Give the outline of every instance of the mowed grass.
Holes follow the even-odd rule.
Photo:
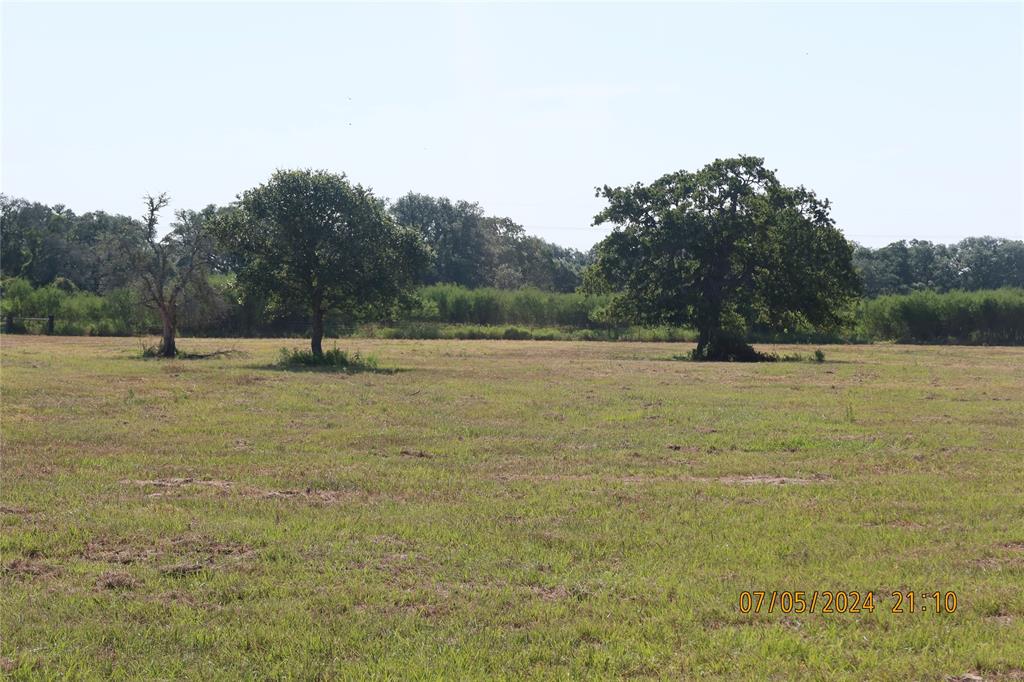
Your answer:
[[[2,339],[1,662],[6,677],[431,679],[504,678],[940,679],[970,673],[994,680],[1024,676],[1024,349],[896,346],[826,347],[826,363],[706,364],[670,360],[689,346],[621,343],[343,340],[341,348],[373,355],[394,372],[350,374],[272,369],[283,341],[183,340],[179,346],[194,353],[234,348],[245,354],[176,361],[140,360],[138,340],[6,336]],[[742,590],[874,590],[881,597],[873,614],[742,614],[737,603]],[[956,592],[956,613],[893,614],[891,590]],[[780,353],[813,353],[813,347],[766,347]]]

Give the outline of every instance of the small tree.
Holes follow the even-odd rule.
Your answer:
[[[595,225],[610,222],[617,228],[597,246],[596,263],[587,275],[589,288],[619,292],[612,311],[639,323],[693,325],[699,334],[695,360],[756,360],[760,357],[743,339],[753,324],[782,332],[804,321],[821,327],[839,324],[842,307],[859,293],[859,281],[851,263],[852,249],[830,217],[828,200],[819,200],[809,189],[784,187],[758,157],[743,156],[713,162],[697,172],[682,171],[664,176],[652,184],[598,189],[598,195],[608,200],[608,207],[595,217]]]
[[[324,315],[331,309],[343,309],[353,317],[380,314],[404,298],[427,264],[428,253],[416,232],[399,226],[389,215],[384,203],[360,185],[352,185],[343,174],[306,170],[278,170],[267,183],[241,193],[237,209],[216,220],[216,235],[225,247],[237,254],[239,282],[251,293],[274,296],[282,303],[306,307],[311,319],[311,351],[316,356],[323,356]]]
[[[159,356],[171,358],[177,356],[176,339],[178,306],[187,287],[206,280],[202,275],[210,249],[210,239],[206,229],[204,214],[191,211],[177,211],[177,220],[168,234],[161,238],[156,234],[160,211],[169,204],[169,198],[163,193],[155,197],[148,195],[144,197],[146,209],[141,223],[137,229],[117,236],[112,249],[122,257],[111,264],[130,280],[137,282],[145,306],[158,312],[162,325],[162,335],[159,351]]]

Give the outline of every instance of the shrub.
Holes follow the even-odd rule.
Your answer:
[[[1024,289],[1007,289],[968,292],[954,291],[942,294],[926,291],[903,295],[883,296],[864,303],[862,314],[863,330],[873,338],[913,343],[947,343],[1013,345],[1024,344]]]
[[[432,322],[414,322],[406,323],[394,328],[384,329],[379,331],[380,338],[397,339],[438,339],[442,338],[440,326],[436,323]],[[373,335],[377,335],[376,330]]]
[[[508,340],[526,340],[532,338],[532,334],[526,330],[513,327],[505,328],[502,338]]]
[[[283,368],[289,368],[330,369],[352,373],[366,371],[380,371],[379,363],[374,356],[362,356],[358,351],[350,355],[344,351],[336,348],[329,350],[318,356],[308,350],[298,349],[280,348],[278,365]]]
[[[490,288],[467,289],[458,285],[438,284],[422,288],[418,295],[422,304],[411,314],[417,319],[430,319],[451,324],[501,325],[510,324],[534,327],[550,325],[580,327],[603,326],[602,322],[593,317],[594,311],[608,303],[609,297],[570,293],[547,292],[532,288],[509,290]]]
[[[160,359],[162,356],[158,345],[143,345],[140,352],[140,356],[145,359]]]
[[[70,290],[53,285],[34,289],[24,279],[12,278],[3,281],[2,313],[22,317],[55,317],[55,333],[71,335],[133,335],[154,326],[153,314],[145,310],[130,290],[114,290],[102,296],[89,292]]]

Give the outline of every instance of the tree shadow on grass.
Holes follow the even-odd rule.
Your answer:
[[[759,353],[757,359],[745,359],[699,360],[694,358],[692,353],[682,354],[677,354],[658,359],[673,361],[686,361],[704,364],[742,363],[746,364],[771,363],[799,363],[822,364],[848,364],[852,361],[844,360],[828,360],[823,352],[818,349],[814,353],[808,354],[796,353],[781,355],[774,353]]]
[[[317,366],[289,365],[278,363],[269,363],[249,366],[253,369],[299,373],[340,374],[358,374],[367,373],[372,374],[391,375],[411,371],[403,368],[393,368],[379,367],[371,368],[363,367],[357,368],[349,367],[345,368],[328,366]]]
[[[138,357],[145,360],[198,360],[220,358],[242,358],[250,355],[246,352],[234,349],[222,349],[206,353],[201,353],[182,351],[178,351],[176,355],[167,359],[159,353],[159,349],[155,346],[149,347],[144,347]]]
[[[241,358],[250,356],[247,352],[231,349],[227,350],[219,350],[206,353],[200,353],[180,352],[175,359],[192,360],[210,359],[219,357],[232,358],[237,357]]]

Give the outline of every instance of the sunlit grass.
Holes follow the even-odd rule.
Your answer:
[[[1024,535],[1021,504],[1024,475],[1024,349],[829,345],[824,361],[724,364],[665,361],[689,345],[559,342],[340,340],[339,347],[398,373],[275,371],[281,341],[183,339],[179,344],[195,354],[233,348],[242,353],[190,361],[140,361],[134,339],[2,337],[3,460],[0,493],[0,666],[13,677],[269,678],[717,677],[724,679],[935,679],[972,672],[990,678],[1020,674],[1024,660]],[[840,590],[876,590],[883,598],[873,614],[740,614],[741,590]],[[892,614],[890,591],[956,591],[959,609],[953,614]],[[764,352],[812,359],[815,346],[758,346]]]

